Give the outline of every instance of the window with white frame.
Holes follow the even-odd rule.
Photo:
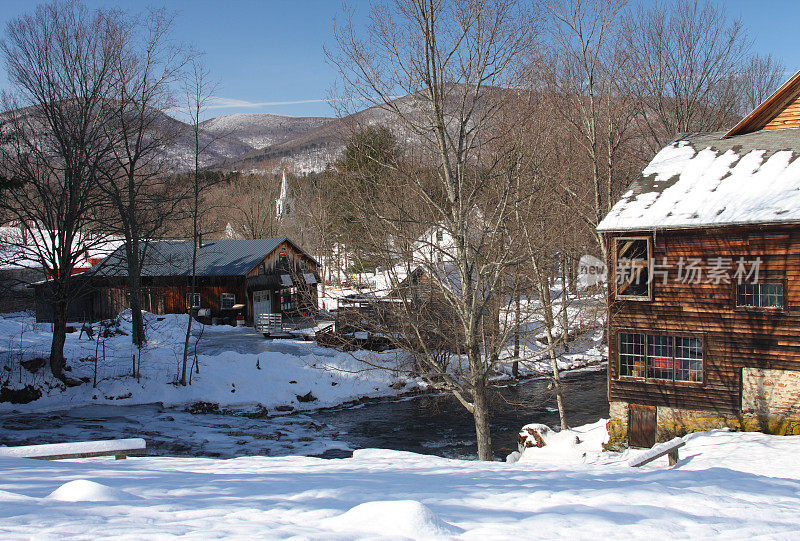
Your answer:
[[[221,310],[228,310],[232,309],[235,304],[235,294],[229,293],[222,293],[220,297],[220,306]]]
[[[198,293],[193,293],[187,294],[187,308],[197,308],[201,307],[201,295]]]
[[[620,333],[619,338],[619,372],[620,376],[638,377],[644,377],[644,372],[646,356],[645,341],[645,335],[638,333]]]
[[[699,337],[661,334],[651,334],[632,332],[620,332],[619,337],[619,346],[618,357],[620,377],[629,377],[664,381],[701,383],[703,379],[703,352],[702,341]]]

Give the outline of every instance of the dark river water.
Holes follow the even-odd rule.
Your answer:
[[[334,458],[348,456],[354,448],[383,448],[458,458],[475,458],[476,451],[472,418],[453,396],[446,395],[421,395],[396,399],[386,399],[363,404],[308,413],[265,417],[256,417],[239,412],[197,414],[153,404],[137,406],[86,406],[43,413],[0,413],[0,445],[20,445],[117,438],[144,437],[151,455],[229,457],[252,455],[278,455],[298,454]],[[496,457],[501,458],[516,449],[516,434],[524,424],[535,422],[556,427],[560,424],[555,399],[546,379],[539,379],[502,387],[492,392],[492,437]],[[568,373],[564,376],[566,408],[569,425],[576,426],[592,422],[609,415],[606,395],[606,371]]]

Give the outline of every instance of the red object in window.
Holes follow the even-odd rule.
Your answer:
[[[672,370],[673,368],[674,361],[672,357],[650,357],[651,365],[653,368],[663,370]]]

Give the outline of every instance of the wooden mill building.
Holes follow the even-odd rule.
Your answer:
[[[316,314],[318,276],[317,262],[289,239],[281,237],[264,239],[213,240],[202,242],[198,248],[196,268],[196,293],[191,295],[191,266],[193,247],[192,241],[150,241],[145,247],[141,297],[143,309],[156,314],[185,313],[191,309],[206,318],[229,322],[241,314],[251,325],[259,314],[281,314],[288,317]],[[127,284],[127,268],[124,247],[120,247],[87,273],[86,279],[91,281],[90,293],[79,302],[88,319],[100,319],[114,317],[129,306],[130,293]]]
[[[777,433],[800,433],[800,72],[730,131],[681,136],[661,150],[598,226],[608,245],[609,291],[609,352],[608,393],[611,411],[609,447],[650,445],[687,432],[725,426],[740,430],[762,430]]]

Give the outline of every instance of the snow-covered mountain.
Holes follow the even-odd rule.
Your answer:
[[[342,117],[327,119],[314,127],[310,121],[305,131],[297,130],[297,134],[282,141],[271,144],[214,164],[212,168],[224,171],[259,172],[274,173],[288,165],[297,172],[321,171],[340,156],[346,142],[353,134],[367,126],[384,126],[391,130],[399,143],[412,149],[420,140],[420,136],[414,133],[398,119],[397,115],[386,107],[372,106]],[[423,100],[419,100],[413,95],[405,95],[394,100],[391,105],[408,117],[418,116],[422,114],[420,107]],[[459,90],[452,93],[452,104],[454,109],[458,106]],[[244,116],[258,117],[263,115],[232,115],[233,117]],[[220,121],[231,117],[221,117]]]
[[[394,114],[380,107],[370,107],[340,118],[318,117],[294,117],[264,113],[247,113],[227,115],[213,118],[201,123],[200,145],[204,150],[200,160],[201,167],[223,171],[262,172],[275,172],[287,166],[298,172],[322,171],[339,156],[347,140],[352,134],[366,126],[388,126],[400,142],[412,144],[419,139],[404,129]],[[173,143],[167,147],[165,157],[174,162],[176,169],[186,170],[193,166],[194,137],[190,126],[180,120],[156,111],[157,118],[153,129],[174,135]],[[413,114],[418,105],[412,95],[397,98],[394,103],[405,114]],[[7,113],[0,115],[0,124]]]
[[[388,126],[399,139],[403,140],[402,130],[391,113],[379,107],[371,107],[340,118],[332,118],[281,142],[266,146],[215,164],[214,168],[227,171],[235,170],[245,172],[254,172],[259,171],[274,172],[289,164],[298,172],[321,171],[338,158],[348,138],[359,129],[368,126]],[[410,107],[412,99],[405,96],[395,101],[402,107]]]
[[[241,113],[216,117],[201,123],[201,129],[211,136],[224,139],[233,138],[246,144],[254,149],[258,149],[282,143],[333,120],[332,118],[322,117],[295,117],[263,113]]]

